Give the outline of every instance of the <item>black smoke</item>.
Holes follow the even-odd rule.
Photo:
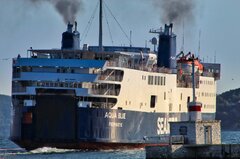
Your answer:
[[[190,23],[194,23],[195,21],[194,12],[196,5],[196,0],[153,0],[153,3],[156,8],[160,11],[161,21],[165,23],[170,22],[168,23],[173,23],[176,25],[182,24],[183,22]]]
[[[62,16],[65,23],[71,22],[72,24],[76,19],[77,13],[83,9],[83,4],[82,0],[30,0],[31,3],[38,4],[45,2],[47,2],[53,5],[60,15]]]

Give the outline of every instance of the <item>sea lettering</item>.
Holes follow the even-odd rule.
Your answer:
[[[157,122],[157,133],[158,135],[162,134],[162,130],[163,126],[162,127],[163,123],[162,125],[163,121],[163,118],[158,117]]]
[[[126,113],[122,113],[110,112],[106,112],[104,118],[115,119],[126,119]]]
[[[118,113],[118,119],[126,119],[126,113]]]
[[[119,122],[109,122],[109,126],[112,127],[122,127],[123,124]]]
[[[172,117],[168,119],[166,118],[162,118],[158,117],[157,122],[157,133],[158,135],[163,134],[167,134],[169,133],[170,125],[169,127],[169,122],[177,121],[177,118],[176,117]]]
[[[108,118],[113,119],[117,118],[117,114],[113,112],[106,112],[105,114],[105,118]]]

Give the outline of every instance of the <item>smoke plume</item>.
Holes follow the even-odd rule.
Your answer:
[[[65,23],[71,22],[72,24],[76,19],[77,13],[83,9],[83,5],[82,0],[30,0],[30,2],[37,4],[44,2],[47,2],[53,5],[60,15],[62,16]]]
[[[168,22],[173,23],[176,25],[182,24],[183,22],[184,21],[188,23],[194,23],[195,20],[193,10],[194,12],[195,6],[195,0],[154,0],[154,6],[158,8],[156,9],[159,9],[161,13],[160,15],[161,17],[161,21],[165,22],[166,23]]]

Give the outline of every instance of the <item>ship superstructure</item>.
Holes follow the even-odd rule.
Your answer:
[[[156,53],[145,47],[107,46],[89,46],[85,45],[80,49],[79,37],[80,35],[77,29],[77,22],[74,31],[72,24],[68,24],[67,31],[62,34],[62,45],[61,49],[40,50],[30,49],[31,57],[27,58],[18,57],[13,59],[12,99],[13,107],[13,120],[11,134],[11,139],[21,146],[30,149],[45,146],[50,146],[64,148],[75,148],[92,149],[134,147],[140,147],[147,144],[157,143],[157,141],[151,141],[150,138],[169,133],[169,121],[181,121],[188,120],[188,110],[187,103],[192,100],[192,61],[194,61],[195,67],[195,74],[196,94],[197,100],[202,103],[202,115],[203,119],[215,119],[216,105],[216,82],[220,77],[220,64],[215,64],[203,63],[191,53],[185,54],[182,52],[176,56],[176,35],[172,33],[173,24],[167,25],[163,29],[158,32],[159,36],[158,52]]]

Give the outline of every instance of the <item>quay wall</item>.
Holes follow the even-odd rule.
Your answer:
[[[220,144],[216,145],[179,145],[159,146],[152,146],[146,147],[146,158],[149,159],[239,159],[240,157],[240,144]]]

